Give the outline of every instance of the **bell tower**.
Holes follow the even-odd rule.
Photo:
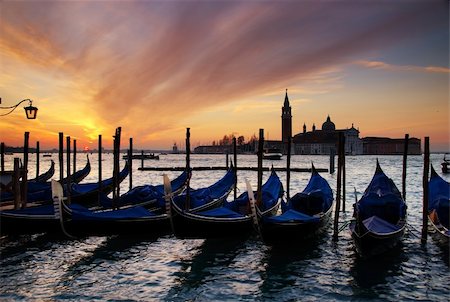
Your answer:
[[[283,107],[282,108],[282,117],[281,115],[282,123],[282,140],[283,142],[287,142],[289,137],[292,137],[292,121],[291,106],[290,106],[288,97],[287,92],[287,88]]]

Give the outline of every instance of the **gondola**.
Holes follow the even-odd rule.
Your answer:
[[[45,204],[39,203],[31,203],[24,209],[12,209],[12,204],[9,209],[4,208],[0,211],[1,233],[26,233],[42,231],[55,231],[55,213],[52,202],[46,202]],[[86,193],[71,191],[71,205],[67,208],[75,212],[82,211],[81,215],[92,211],[82,205],[98,205],[98,197],[111,192],[113,180],[111,178],[102,181],[101,194],[99,193],[99,189],[98,183],[80,185],[84,190],[87,186],[91,187],[91,191],[85,191]],[[119,181],[123,180],[129,172],[127,163],[124,168],[119,174]],[[130,214],[133,210],[122,210],[113,215],[118,215],[123,212]],[[63,188],[63,196],[68,193]],[[50,198],[52,199],[53,195],[50,191]],[[52,180],[53,186],[56,186]],[[68,211],[65,211],[67,217]],[[69,215],[73,214],[70,211]]]
[[[52,159],[50,168],[47,171],[35,178],[26,180],[30,183],[32,182],[41,184],[43,183],[45,184],[53,175],[55,171],[55,167],[54,169],[55,164],[53,160]],[[0,199],[2,203],[6,202],[8,203],[12,201],[14,197],[12,196],[14,196],[12,192],[12,183],[7,184],[9,185],[1,185],[1,192]]]
[[[91,206],[99,204],[99,197],[100,193],[107,195],[112,192],[114,185],[114,177],[111,177],[100,182],[92,183],[79,184],[73,183],[70,187],[70,193],[72,202],[85,206]],[[118,174],[118,185],[127,177],[129,172],[129,166],[127,160],[124,167]]]
[[[125,234],[128,236],[153,236],[168,233],[170,232],[169,220],[164,212],[163,208],[155,209],[151,209],[141,206],[131,206],[120,209],[111,209],[92,210],[75,203],[68,204],[60,197],[55,200],[55,212],[59,212],[58,218],[61,226],[60,230],[66,235],[70,237],[74,236],[95,235]]]
[[[181,226],[183,222],[183,216],[180,216],[181,213],[196,213],[220,207],[224,202],[232,189],[236,179],[233,167],[231,167],[223,177],[219,181],[208,187],[194,190],[189,188],[181,194],[170,199],[167,203],[166,207],[170,210],[169,217],[171,220],[171,225],[176,236],[180,237],[184,236],[183,232],[185,231]]]
[[[151,185],[147,184],[147,185],[138,186],[123,194],[115,201],[103,194],[100,203],[103,208],[120,207],[131,205],[137,206],[152,207],[158,206],[165,207],[165,199],[164,184],[158,185]],[[187,182],[190,176],[190,172],[183,171],[178,177],[171,181],[171,193],[175,196],[181,193],[186,188]]]
[[[432,227],[432,236],[441,244],[447,248],[449,248],[449,241],[450,233],[449,229],[450,197],[450,183],[441,178],[431,165],[431,175],[428,187],[428,215],[429,221]]]
[[[53,160],[51,160],[51,165],[49,169],[49,170],[33,179],[28,179],[29,182],[46,182],[50,180],[54,174],[55,172],[55,164]]]
[[[173,221],[175,232],[179,237],[186,238],[212,238],[229,237],[248,236],[254,229],[253,217],[250,205],[248,192],[244,192],[235,200],[224,202],[222,206],[215,208],[195,212],[183,210],[180,203],[173,203],[174,216]],[[273,169],[270,176],[262,188],[262,206],[266,212],[275,212],[279,207],[284,192],[280,179]]]
[[[170,215],[167,214],[167,209],[166,204],[162,205],[158,202],[152,206],[132,205],[119,209],[110,209],[90,210],[78,204],[73,204],[67,205],[64,201],[62,204],[62,221],[66,229],[69,234],[112,234],[143,235],[151,235],[167,233],[172,231]],[[207,208],[208,204],[215,204],[217,195],[224,195],[218,191],[225,190],[229,192],[233,184],[234,174],[231,169],[223,178],[210,187],[192,191],[192,195],[200,203],[204,202],[204,206],[198,206],[192,209],[194,211],[199,208]],[[170,190],[165,188],[169,185],[166,180],[164,195],[174,194]],[[171,199],[166,196],[167,204],[169,204]]]
[[[304,240],[311,239],[321,232],[328,223],[330,219],[334,197],[332,190],[328,183],[317,171],[312,164],[312,173],[309,181],[306,187],[303,191],[296,194],[289,200],[281,202],[281,215],[259,216],[259,224],[262,237],[265,243],[270,245],[287,244],[291,245],[294,243],[303,244]]]
[[[59,223],[55,218],[53,204],[48,204],[44,205],[40,204],[35,204],[23,209],[13,209],[12,205],[8,207],[3,207],[0,213],[0,234],[3,235],[7,234],[36,233],[59,230]]]
[[[85,179],[88,174],[90,173],[91,169],[90,161],[88,155],[86,155],[87,159],[87,162],[84,168],[83,169],[76,172],[71,175],[70,180],[71,183],[79,183],[84,179]],[[64,184],[68,183],[69,179],[69,177],[68,177],[61,179],[60,183]]]
[[[364,257],[369,257],[381,254],[397,245],[399,241],[403,236],[406,224],[406,213],[407,207],[398,189],[390,178],[388,178],[382,170],[377,159],[376,171],[369,185],[366,189],[361,199],[354,204],[354,208],[353,219],[349,226],[354,243],[358,254]]]
[[[51,202],[51,182],[48,181],[44,182],[38,182],[30,179],[27,183],[27,200],[30,202],[42,201]],[[84,168],[76,172],[71,175],[71,183],[77,183],[81,181],[90,173],[91,169],[89,158],[87,158],[87,162]],[[9,202],[13,201],[14,197],[13,193],[6,191],[2,191],[0,197],[2,202]],[[68,182],[68,176],[61,181],[63,184]]]

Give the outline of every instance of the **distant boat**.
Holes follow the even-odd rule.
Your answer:
[[[282,156],[281,150],[280,150],[276,148],[267,148],[266,150],[265,148],[263,155],[263,159],[272,160],[281,160]]]
[[[52,155],[50,154],[43,154],[43,157],[52,157]]]
[[[442,164],[441,162],[442,172],[443,173],[449,173],[449,169],[450,161],[446,159],[445,154],[444,157]]]
[[[156,155],[152,153],[150,154],[134,154],[132,155],[132,159],[137,159],[141,160],[144,159],[144,160],[148,159],[159,160],[159,155]],[[128,159],[128,155],[124,155],[123,158],[124,159]]]

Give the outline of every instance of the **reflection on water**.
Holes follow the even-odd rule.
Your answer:
[[[356,255],[348,228],[339,234],[339,241],[333,243],[331,223],[325,234],[308,243],[298,242],[283,248],[266,246],[257,236],[242,240],[180,240],[170,235],[156,238],[100,237],[89,237],[73,240],[52,237],[45,234],[19,236],[0,239],[0,300],[10,301],[35,300],[41,301],[56,300],[77,300],[184,301],[304,301],[347,300],[396,301],[411,300],[434,301],[449,301],[449,249],[440,247],[430,238],[426,247],[421,247],[417,232],[421,228],[422,190],[422,156],[413,156],[408,159],[407,194],[409,228],[399,248],[379,258],[361,259]],[[347,212],[340,216],[340,222],[344,223],[351,218],[351,205],[354,200],[353,187],[359,192],[364,191],[374,172],[376,156],[352,156],[347,158]],[[401,184],[401,156],[380,156],[379,160],[386,173],[400,188]],[[192,182],[194,187],[210,184],[222,176],[225,171],[194,171]],[[309,167],[312,160],[317,167],[328,167],[328,156],[294,156],[292,162],[294,167]],[[162,182],[161,172],[144,172],[135,170],[133,176],[135,186],[142,184],[158,184]],[[197,155],[192,158],[192,165],[203,166],[223,164],[225,156],[215,155]],[[291,192],[301,191],[309,180],[309,173],[291,173]],[[248,178],[252,184],[256,183],[256,171],[239,171],[238,189],[245,192],[244,178]],[[182,166],[186,157],[171,155],[157,165]],[[256,156],[239,155],[238,162],[243,166],[256,166]],[[105,154],[104,177],[110,173],[112,157]],[[96,162],[92,160],[92,171],[85,182],[97,180]],[[332,188],[336,188],[336,175],[323,174]],[[437,167],[443,156],[432,155],[432,161]],[[285,167],[285,161],[274,162],[275,167]],[[125,192],[128,186],[127,178],[120,191]],[[280,179],[285,183],[285,173],[279,172]],[[180,172],[171,172],[169,176],[175,178]],[[81,156],[79,166],[83,166],[83,160]]]
[[[349,273],[353,276],[358,287],[363,288],[369,288],[375,285],[387,283],[389,282],[389,277],[395,276],[399,274],[400,263],[408,261],[407,257],[403,252],[402,244],[401,243],[393,249],[381,255],[367,259],[355,255],[353,265]]]
[[[144,245],[154,241],[158,238],[144,240],[133,237],[129,238],[126,238],[122,236],[111,236],[109,237],[98,237],[101,243],[88,253],[76,259],[66,268],[64,273],[60,278],[60,280],[57,284],[58,291],[70,288],[75,280],[83,275],[98,269],[103,263],[109,263],[113,265],[114,262],[120,261],[126,259],[130,256],[130,250],[137,245]]]
[[[318,245],[325,240],[316,237],[315,239],[307,241],[303,243],[292,244],[291,246],[286,245],[274,246],[266,248],[264,257],[261,259],[261,263],[266,269],[261,273],[263,281],[260,287],[261,295],[262,299],[276,300],[280,293],[284,293],[282,297],[294,299],[298,291],[309,287],[309,282],[301,282],[301,280],[307,279],[310,273],[309,268],[312,263],[316,261],[320,261],[321,251]]]
[[[205,299],[210,295],[209,288],[214,288],[214,283],[228,277],[227,274],[230,274],[229,268],[235,260],[236,256],[240,254],[244,248],[245,239],[228,239],[224,240],[218,239],[207,239],[205,240],[196,240],[202,242],[194,247],[190,252],[191,257],[187,257],[182,260],[180,264],[180,270],[174,274],[176,278],[174,285],[167,294],[167,300],[171,300],[175,297],[182,297],[182,300],[186,300],[194,299],[199,296]],[[215,292],[221,288],[219,288],[212,291]],[[187,239],[184,241],[193,241]]]

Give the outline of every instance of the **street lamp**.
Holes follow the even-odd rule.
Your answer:
[[[13,106],[9,106],[5,107],[0,106],[0,109],[9,109],[11,110],[6,113],[2,114],[0,114],[0,116],[4,116],[8,115],[14,111],[21,103],[28,101],[29,103],[30,104],[26,107],[24,107],[27,119],[36,119],[38,108],[33,106],[32,105],[32,100],[30,99],[25,99]],[[1,102],[1,97],[0,99],[0,104]]]

